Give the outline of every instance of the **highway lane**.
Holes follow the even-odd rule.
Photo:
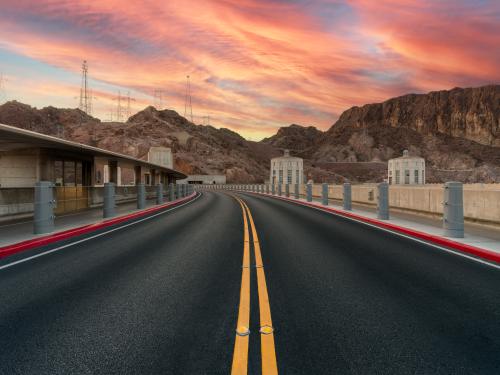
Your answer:
[[[275,333],[278,368],[285,374],[500,374],[500,271],[495,269],[405,238],[309,208],[269,198],[257,197],[250,194],[240,194],[252,211],[259,235],[268,286]]]
[[[237,199],[225,193],[205,192],[200,199],[174,211],[62,250],[0,271],[0,374],[229,374],[236,354],[235,341],[242,301],[249,309],[248,356],[243,356],[250,374],[260,374],[274,348],[280,374],[500,374],[500,271],[401,237],[313,209],[250,194],[235,194],[250,208],[246,217]],[[274,341],[269,349],[269,337],[259,333],[263,319],[272,322]],[[248,270],[248,291],[241,286]],[[263,269],[255,268],[261,257]],[[243,258],[247,243],[248,259]],[[246,227],[248,242],[243,241]],[[265,311],[267,295],[269,312]]]
[[[127,228],[0,271],[0,374],[225,374],[230,373],[240,285],[243,235],[241,207],[233,198],[219,194],[205,194],[202,198],[179,209]]]

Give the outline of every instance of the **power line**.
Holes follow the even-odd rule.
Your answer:
[[[189,75],[185,78],[187,78],[186,83],[185,107],[184,117],[187,118],[188,114],[190,114],[191,123],[192,121],[193,123],[193,118],[192,103],[191,90],[190,77]]]

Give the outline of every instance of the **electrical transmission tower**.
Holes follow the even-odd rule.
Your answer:
[[[126,115],[127,119],[130,118],[131,114],[131,103],[132,101],[136,101],[135,99],[131,97],[130,92],[129,90],[127,93],[126,100],[127,104],[126,111]]]
[[[91,103],[92,97],[89,92],[88,81],[88,65],[86,60],[84,60],[82,66],[82,70],[81,87],[80,92],[79,109],[91,116],[91,108],[92,104]]]
[[[127,94],[122,96],[121,91],[118,91],[118,96],[113,99],[117,102],[116,113],[116,121],[121,122],[128,119],[131,115],[131,102],[136,100],[135,99],[131,97],[130,92],[127,92]],[[113,118],[112,114],[110,115],[111,119]]]
[[[203,116],[203,124],[209,126],[210,124],[210,115],[206,115],[208,116]]]
[[[2,102],[6,100],[5,83],[5,79],[2,72],[0,72],[0,104],[2,104]]]
[[[184,116],[186,119],[189,113],[191,121],[192,122],[193,122],[193,118],[192,103],[191,90],[190,77],[188,74],[186,82],[185,108]]]
[[[154,89],[154,106],[157,110],[161,110],[165,109],[164,105],[166,96],[167,94],[165,90],[160,90],[156,89],[155,91]]]

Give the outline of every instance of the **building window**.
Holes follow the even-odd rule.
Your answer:
[[[292,182],[292,170],[289,169],[287,172],[287,184],[291,184]]]
[[[296,171],[296,184],[299,184],[300,182],[300,174],[298,168]]]
[[[419,184],[419,172],[420,171],[416,170],[414,172],[414,182],[415,184]]]
[[[279,170],[279,178],[278,182],[279,181],[278,183],[281,184],[283,183],[283,170]]]
[[[396,170],[396,175],[395,184],[400,184],[400,170]]]
[[[410,184],[410,172],[409,170],[405,170],[405,184]]]

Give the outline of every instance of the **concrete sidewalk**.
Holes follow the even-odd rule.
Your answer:
[[[44,234],[37,235],[33,234],[33,220],[17,220],[10,222],[4,222],[0,224],[0,247],[1,247],[48,235]],[[97,223],[103,221],[103,207],[97,207],[82,211],[56,216],[54,233],[75,228],[86,225]],[[137,202],[130,202],[117,205],[116,210],[116,216],[119,216],[141,211],[137,209]],[[146,200],[146,209],[156,205],[155,200]]]
[[[465,225],[465,238],[453,238],[445,237],[441,220],[409,213],[390,210],[390,220],[380,220],[389,223],[413,230],[426,233],[432,235],[449,239],[458,243],[473,246],[498,253],[500,253],[500,230],[485,226],[467,223]],[[307,202],[305,198],[295,199],[292,194],[288,198],[283,195],[280,197],[294,201],[298,201],[312,204],[316,207],[320,208],[329,207],[343,211],[342,204],[336,201],[329,200],[329,206],[325,206],[320,202],[321,198],[313,197],[313,202]],[[348,212],[370,219],[377,219],[376,208],[364,207],[353,204],[352,210]],[[265,196],[278,197],[277,195],[258,193]]]

